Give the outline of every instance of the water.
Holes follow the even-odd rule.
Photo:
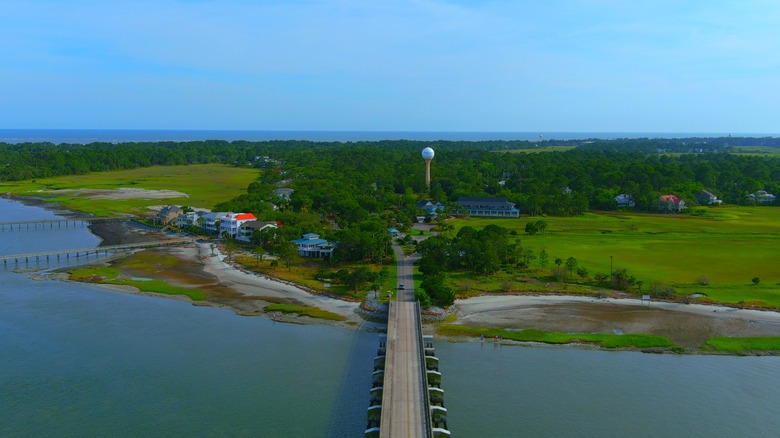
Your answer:
[[[364,427],[377,334],[331,327],[279,324],[263,318],[240,317],[227,310],[195,306],[181,301],[112,292],[87,285],[54,281],[35,281],[8,269],[0,271],[0,436],[209,436],[293,436],[360,437]],[[558,348],[493,347],[491,343],[453,343],[437,340],[450,428],[457,437],[566,437],[615,436],[650,437],[777,436],[780,420],[776,414],[780,399],[780,358],[653,355]],[[27,245],[85,245],[98,241],[84,227],[56,232],[1,232],[0,254],[10,254]],[[0,199],[0,210],[6,220],[53,216],[48,211]]]
[[[777,406],[780,401],[780,357],[744,357],[653,355],[633,352],[611,352],[558,348],[494,347],[492,343],[449,343],[440,341],[435,345],[441,368],[450,428],[459,436],[602,437],[776,437],[780,428]]]
[[[157,141],[234,140],[260,141],[281,140],[300,140],[332,142],[395,140],[403,139],[424,141],[447,140],[457,141],[508,140],[570,140],[579,139],[656,138],[725,137],[730,133],[669,133],[647,132],[480,132],[388,131],[285,131],[227,130],[105,130],[73,129],[0,129],[0,142],[12,143],[33,142],[43,142],[81,144],[96,142],[153,142]],[[739,137],[775,137],[779,134],[751,133],[732,133]]]

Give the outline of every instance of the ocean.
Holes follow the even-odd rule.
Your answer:
[[[0,129],[0,142],[14,144],[28,142],[42,142],[80,144],[99,142],[117,143],[122,142],[190,141],[205,140],[219,140],[234,141],[238,140],[257,141],[286,140],[301,140],[323,142],[347,142],[393,140],[435,141],[439,140],[458,141],[523,140],[531,141],[540,140],[612,139],[623,138],[662,138],[723,137],[730,135],[737,137],[778,137],[779,133],[702,133],[622,132],[479,132],[475,131],[453,132],[419,131],[294,131],[272,130],[138,130],[118,129],[114,130],[82,129]]]

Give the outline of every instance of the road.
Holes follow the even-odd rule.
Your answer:
[[[380,437],[423,437],[428,436],[424,398],[426,396],[422,371],[424,367],[420,355],[420,335],[417,331],[417,309],[415,305],[412,265],[419,256],[407,257],[398,245],[394,245],[398,263],[398,280],[405,288],[398,290],[396,301],[392,303],[388,325],[387,343]]]

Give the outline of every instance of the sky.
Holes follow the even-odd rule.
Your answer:
[[[780,133],[780,3],[775,0],[644,0],[327,0],[110,0],[0,0],[0,129],[148,129],[424,131]]]

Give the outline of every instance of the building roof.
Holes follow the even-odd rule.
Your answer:
[[[275,221],[258,221],[254,220],[256,221],[249,221],[242,224],[241,227],[242,228],[261,229],[270,226],[276,227],[277,226]]]
[[[475,205],[492,207],[496,207],[511,208],[516,204],[509,202],[506,198],[500,197],[458,197],[457,203],[463,206]]]
[[[235,220],[256,220],[257,218],[251,213],[241,213],[235,215]]]
[[[669,202],[673,202],[674,204],[678,204],[683,201],[675,195],[668,194],[670,195],[662,195],[660,198],[664,201]]]

